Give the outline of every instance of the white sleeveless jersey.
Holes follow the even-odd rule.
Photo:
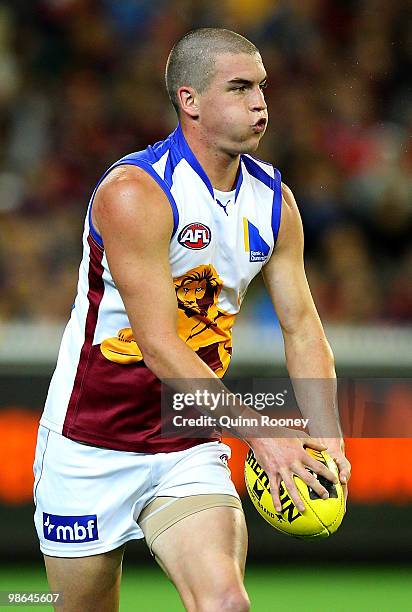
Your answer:
[[[146,366],[141,352],[134,338],[123,302],[110,273],[102,240],[92,225],[91,210],[96,189],[112,169],[121,165],[135,165],[145,170],[163,190],[169,201],[173,214],[174,226],[169,249],[170,265],[175,287],[178,310],[178,331],[181,338],[221,377],[228,368],[232,350],[232,329],[249,283],[269,259],[274,247],[279,229],[281,208],[281,174],[269,164],[241,154],[236,189],[227,195],[214,191],[210,181],[189,147],[179,126],[168,138],[142,151],[125,156],[107,170],[93,192],[86,217],[83,237],[84,253],[80,267],[77,296],[64,334],[41,422],[47,427],[72,439],[114,449],[141,452],[167,452],[184,449],[205,440],[182,438],[165,438],[160,436],[160,382]],[[153,278],[153,307],[156,308],[156,278]]]

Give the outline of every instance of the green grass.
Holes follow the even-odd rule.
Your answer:
[[[272,566],[250,566],[247,572],[246,584],[252,604],[252,612],[273,612],[277,611],[296,612],[405,612],[412,609],[412,567],[401,567],[333,566],[306,567],[297,565],[284,567]],[[158,568],[134,567],[125,563],[121,600],[121,612],[183,612],[184,609],[172,584],[166,579]],[[41,568],[34,569],[27,567],[9,569],[0,566],[0,592],[12,589],[21,590],[48,590],[45,575]],[[53,609],[47,606],[23,606],[22,610],[39,612]],[[17,608],[0,606],[0,610],[11,610]]]

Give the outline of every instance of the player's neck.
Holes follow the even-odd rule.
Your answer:
[[[206,173],[214,189],[222,191],[231,191],[235,186],[239,165],[240,155],[233,157],[223,152],[216,149],[202,134],[188,129],[184,129],[184,135],[189,146],[202,167]]]

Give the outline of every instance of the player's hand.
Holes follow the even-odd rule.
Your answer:
[[[293,437],[271,438],[260,438],[252,440],[250,444],[258,462],[265,470],[269,478],[274,506],[277,512],[281,512],[282,508],[279,495],[280,482],[283,481],[294,504],[301,513],[305,510],[305,506],[296,486],[293,476],[298,476],[322,498],[327,499],[329,495],[327,490],[320,483],[315,476],[308,471],[307,467],[317,474],[324,477],[333,483],[337,483],[337,478],[326,466],[309,455],[305,450],[306,446],[318,450],[326,450],[326,445],[318,439],[310,437],[299,431]]]
[[[347,484],[350,478],[351,472],[351,465],[345,455],[344,442],[342,438],[330,438],[326,439],[322,438],[321,440],[325,445],[328,453],[337,465],[339,472],[339,479],[343,486],[344,494],[346,503],[348,492]]]

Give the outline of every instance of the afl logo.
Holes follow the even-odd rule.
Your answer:
[[[178,242],[183,246],[189,249],[198,250],[203,249],[210,244],[211,236],[211,231],[207,226],[201,223],[190,223],[182,229],[178,236]]]

